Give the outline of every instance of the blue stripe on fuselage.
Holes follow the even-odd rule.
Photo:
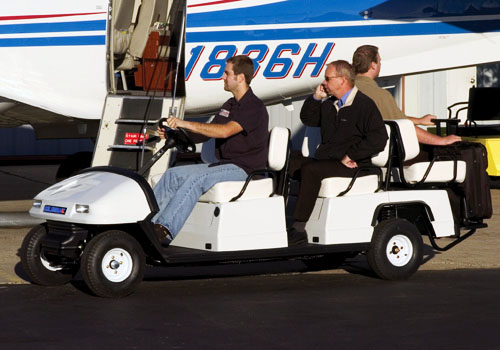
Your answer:
[[[29,38],[14,38],[0,39],[0,47],[18,47],[51,46],[80,46],[101,45],[105,45],[106,38],[103,34],[98,36],[82,36],[60,37]]]
[[[222,10],[214,12],[196,13],[188,14],[187,21],[188,27],[200,27],[219,26],[222,22],[224,26],[243,25],[274,24],[293,23],[302,23],[340,21],[350,21],[363,19],[359,12],[377,5],[386,1],[384,0],[352,0],[348,1],[330,0],[287,0],[282,2],[226,10]]]
[[[95,20],[93,21],[62,22],[42,23],[32,23],[16,24],[0,25],[0,34],[15,34],[38,33],[63,32],[90,31],[106,30],[106,20]]]
[[[282,2],[240,8],[199,13],[189,13],[187,19],[187,27],[191,28],[200,27],[223,26],[299,23],[333,22],[338,21],[356,21],[365,19],[414,21],[424,19],[454,17],[500,15],[500,7],[493,5],[485,6],[485,0],[449,1],[423,0],[355,0],[344,1],[336,0],[287,0]]]
[[[224,31],[190,32],[186,33],[186,42],[190,43],[201,42],[246,41],[282,40],[293,39],[334,38],[336,39],[343,38],[398,36],[431,35],[461,34],[475,32],[496,32],[500,31],[500,19],[484,21],[469,21],[445,23],[443,22],[421,23],[410,23],[378,25],[362,25],[335,27],[304,28],[251,30],[251,26],[246,30]]]

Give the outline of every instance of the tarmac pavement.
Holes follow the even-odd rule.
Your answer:
[[[15,284],[28,283],[19,264],[19,258],[17,254],[24,237],[31,227],[39,223],[41,221],[31,217],[28,212],[31,207],[32,199],[35,195],[55,182],[55,176],[58,168],[58,164],[40,165],[23,165],[15,164],[11,165],[0,166],[0,284]]]
[[[0,166],[0,284],[24,284],[28,282],[19,264],[18,250],[24,237],[31,227],[39,222],[29,216],[28,211],[31,206],[31,199],[39,192],[55,182],[55,174],[57,170],[57,165],[37,165],[33,166]],[[499,249],[500,245],[500,190],[492,189],[493,211],[492,219],[486,220],[488,227],[477,231],[475,235],[446,252],[440,252],[434,251],[426,239],[424,263],[419,270],[491,269],[500,269]],[[340,268],[335,270],[317,271],[312,273],[348,273],[353,269],[364,269],[368,268],[365,257],[359,256]],[[292,270],[303,273],[307,268],[294,266]],[[443,246],[452,239],[441,239],[437,243]]]
[[[38,224],[40,220],[32,218],[28,213],[34,196],[55,182],[55,177],[59,165],[55,164],[48,165],[16,165],[0,166],[0,228],[10,227],[31,226]]]

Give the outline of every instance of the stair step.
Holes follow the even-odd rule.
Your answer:
[[[159,119],[155,120],[151,120],[127,119],[119,119],[114,122],[117,124],[146,124],[151,125],[155,124],[159,122]]]
[[[152,151],[154,150],[154,148],[149,146],[145,146],[127,145],[109,145],[108,147],[108,151],[117,150],[125,150],[142,151],[143,147],[145,150]]]

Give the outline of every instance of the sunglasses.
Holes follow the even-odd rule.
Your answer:
[[[337,78],[343,78],[343,76],[338,76],[338,75],[336,76],[332,76],[328,77],[330,76],[325,76],[325,79],[323,79],[327,82],[331,81],[330,80],[330,79]]]

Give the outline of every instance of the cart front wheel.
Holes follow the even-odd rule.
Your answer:
[[[20,251],[21,264],[25,272],[34,284],[49,286],[62,285],[68,283],[76,272],[77,268],[76,266],[69,267],[55,261],[51,258],[45,255],[42,248],[42,241],[47,235],[47,230],[45,225],[41,224],[32,228],[24,238]]]
[[[83,253],[81,265],[82,276],[85,282],[92,292],[101,297],[112,297],[117,298],[126,296],[134,292],[143,278],[145,266],[145,258],[143,250],[141,246],[135,239],[125,232],[121,231],[113,230],[101,233],[92,239],[87,245]]]

